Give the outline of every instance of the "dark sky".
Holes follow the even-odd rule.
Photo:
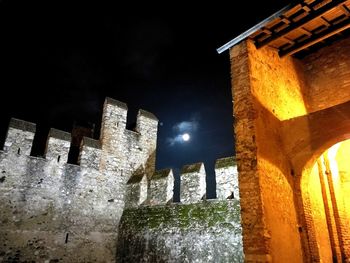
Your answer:
[[[2,98],[0,106],[1,140],[3,141],[10,116],[37,123],[37,132],[46,137],[49,126],[71,132],[73,121],[96,123],[96,138],[98,137],[104,98],[108,96],[128,104],[130,124],[134,121],[139,107],[155,114],[160,120],[158,139],[157,168],[173,167],[176,173],[186,164],[203,161],[208,172],[208,183],[213,184],[213,166],[217,158],[234,155],[233,122],[229,56],[228,52],[218,55],[216,49],[263,19],[285,6],[289,1],[230,1],[231,5],[221,1],[198,2],[196,6],[190,6],[196,2],[164,1],[160,4],[150,1],[135,2],[113,1],[114,5],[101,2],[71,4],[75,1],[46,1],[50,4],[33,1],[0,1],[1,53],[0,57]],[[175,137],[185,131],[190,132],[191,138],[189,142],[183,143]],[[43,153],[44,144],[38,140],[36,150]]]

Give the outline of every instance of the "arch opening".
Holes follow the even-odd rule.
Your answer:
[[[306,237],[310,255],[313,260],[324,262],[348,262],[350,259],[350,159],[350,139],[336,143],[327,149],[312,162],[309,162],[304,169],[300,184],[304,219],[304,223],[306,227]]]

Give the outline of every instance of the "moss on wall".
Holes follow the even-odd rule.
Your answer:
[[[193,204],[170,204],[167,206],[140,207],[136,209],[128,209],[124,211],[119,228],[118,249],[118,262],[182,262],[183,260],[192,261],[196,260],[202,262],[243,262],[240,216],[240,206],[238,200],[231,200],[223,201],[211,200]]]

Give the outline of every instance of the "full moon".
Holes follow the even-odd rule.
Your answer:
[[[188,141],[190,139],[190,135],[187,133],[186,133],[182,135],[182,139],[185,141]]]

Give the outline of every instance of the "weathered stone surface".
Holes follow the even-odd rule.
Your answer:
[[[81,166],[88,167],[98,170],[99,170],[100,166],[101,156],[102,152],[101,149],[101,145],[100,141],[91,139],[92,138],[84,137],[83,138],[79,157],[79,161],[78,161]]]
[[[216,191],[217,199],[226,199],[230,198],[239,199],[239,190],[238,173],[237,168],[236,161],[234,157],[230,157],[226,158],[218,159],[215,164],[216,186]]]
[[[195,163],[197,164],[192,164],[184,166],[181,172],[180,191],[180,201],[185,204],[197,202],[205,198],[206,192],[206,175],[204,165],[203,163]]]
[[[36,125],[32,123],[12,118],[10,121],[4,146],[4,151],[13,153],[18,154],[30,155],[31,150],[34,137],[35,133]]]
[[[102,176],[98,171],[68,164],[62,166],[55,162],[50,162],[42,158],[20,156],[13,158],[2,152],[0,156],[0,169],[5,179],[0,183],[1,205],[0,214],[1,226],[0,243],[4,245],[0,249],[3,261],[8,262],[17,257],[19,262],[30,261],[44,262],[46,260],[60,259],[65,262],[82,262],[95,259],[97,262],[104,253],[106,259],[110,261],[115,257],[112,249],[116,243],[114,230],[118,224],[118,219],[122,212],[122,203],[123,197],[117,190],[111,174],[106,174],[106,179],[97,179]],[[78,248],[80,254],[75,254]],[[116,202],[109,202],[109,200],[116,200]],[[100,236],[99,240],[93,238]]]
[[[234,104],[236,152],[239,175],[240,198],[242,210],[243,238],[245,257],[246,262],[266,261],[279,262],[308,262],[329,261],[330,252],[340,258],[338,250],[342,250],[344,261],[350,259],[350,249],[348,245],[334,245],[331,252],[320,251],[325,247],[324,240],[332,240],[333,237],[317,239],[312,226],[316,224],[320,228],[319,217],[314,223],[312,217],[319,212],[311,210],[305,188],[300,185],[301,177],[308,176],[310,163],[314,163],[321,154],[335,143],[349,138],[350,116],[350,59],[350,38],[345,38],[312,52],[300,59],[290,56],[281,58],[276,51],[267,46],[257,49],[250,39],[243,41],[230,49],[233,100]],[[329,214],[334,214],[334,221],[338,220],[340,212],[334,213],[330,211]],[[350,244],[346,238],[342,237],[342,244]],[[327,231],[319,231],[319,236],[325,236]],[[345,224],[340,221],[338,229]],[[342,229],[341,233],[348,233]]]
[[[137,207],[146,201],[147,197],[147,177],[144,171],[137,171],[136,173],[132,175],[130,179],[128,181],[126,187],[126,207]]]
[[[68,158],[69,149],[70,149],[71,136],[69,133],[55,129],[51,128],[49,134],[47,142],[47,144],[45,156],[47,160],[55,161],[58,163],[63,164],[67,162]]]
[[[201,202],[206,192],[206,177],[203,162],[183,167],[181,191],[182,201],[187,204],[172,204],[174,178],[171,168],[154,172],[158,119],[150,113],[140,110],[135,130],[125,130],[127,108],[123,103],[107,98],[104,106],[100,141],[85,137],[81,141],[78,165],[66,164],[72,136],[67,132],[51,129],[49,134],[44,158],[29,156],[34,134],[35,125],[18,120],[14,121],[9,129],[6,151],[0,151],[0,251],[0,262],[116,262],[116,250],[120,255],[119,260],[126,262],[133,260],[144,262],[218,262],[241,262],[243,258],[239,210],[239,200]],[[221,192],[233,191],[230,183],[235,171],[231,169],[231,157],[217,161],[217,168],[221,176],[220,182]],[[118,228],[124,210],[126,221]],[[118,240],[119,230],[122,234]],[[117,240],[120,244],[117,251]]]
[[[292,180],[290,173],[291,168],[284,151],[281,138],[280,121],[306,114],[306,108],[303,100],[304,92],[304,78],[299,74],[302,66],[299,62],[289,57],[281,59],[275,51],[269,48],[256,49],[253,43],[248,40],[232,48],[231,58],[232,85],[234,97],[236,152],[239,175],[239,181],[241,210],[245,259],[248,262],[267,261],[278,262],[289,262],[292,257],[295,262],[302,262],[300,235],[296,227],[298,220],[290,181]],[[288,241],[284,238],[288,234]]]
[[[243,262],[242,237],[240,218],[240,208],[238,200],[230,200],[228,201],[206,201],[194,204],[173,204],[166,206],[161,206],[143,207],[136,209],[127,209],[123,214],[119,228],[119,233],[117,255],[118,255],[117,262],[221,262],[226,263],[239,262]]]
[[[129,131],[125,129],[127,109],[125,104],[107,98],[104,107],[101,130],[101,137],[99,141],[84,138],[80,155],[80,166],[68,164],[66,162],[70,144],[70,134],[52,128],[49,137],[45,159],[29,156],[36,125],[19,120],[11,121],[5,145],[4,152],[0,151],[0,197],[2,201],[0,205],[0,261],[9,262],[35,261],[40,262],[50,261],[77,262],[114,262],[115,258],[117,235],[117,227],[125,205],[126,183],[134,172],[140,167],[147,167],[147,173],[154,173],[156,143],[157,137],[157,121],[155,117],[143,114],[140,118],[140,132]],[[147,181],[144,188],[142,199],[146,199],[147,187]]]
[[[174,179],[172,169],[162,169],[164,170],[156,171],[152,177],[150,182],[149,193],[149,200],[148,200],[151,205],[157,205],[164,204],[172,200],[173,199]]]
[[[349,58],[350,54],[350,38],[346,38],[331,45],[323,48],[305,57],[302,61],[304,65],[305,74],[305,78],[308,85],[308,89],[306,95],[306,105],[309,112],[313,112],[328,108],[346,102],[350,100],[350,62]]]

